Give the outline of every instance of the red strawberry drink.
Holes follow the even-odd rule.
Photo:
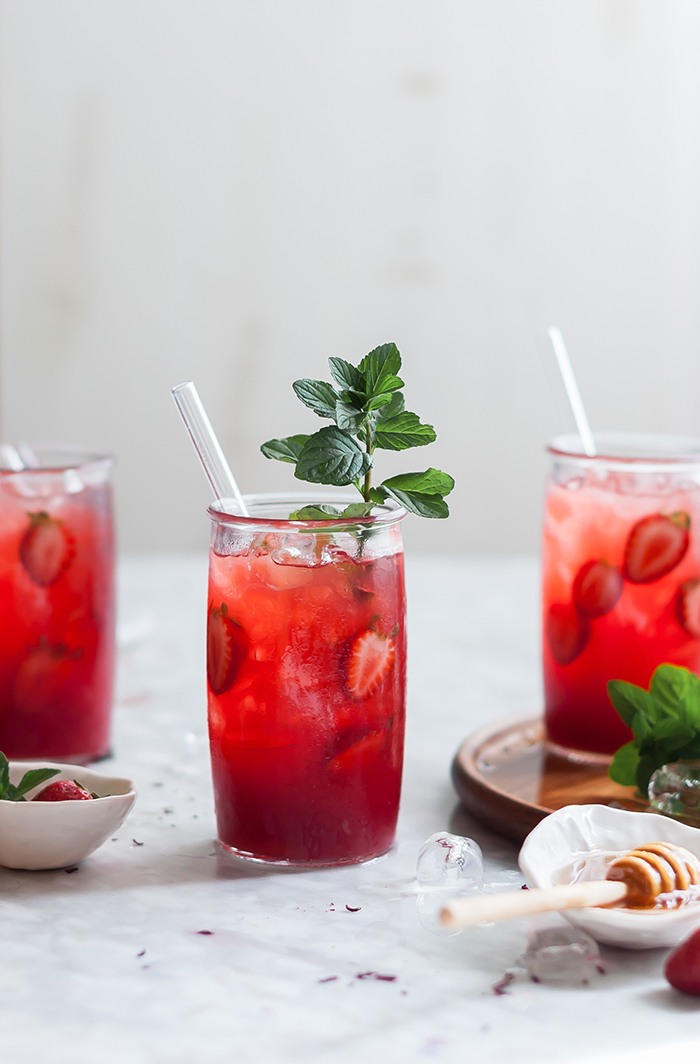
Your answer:
[[[610,755],[632,737],[609,702],[606,686],[609,679],[625,680],[647,688],[652,672],[660,663],[673,663],[700,673],[700,440],[609,434],[595,437],[600,457],[588,458],[576,453],[578,437],[559,437],[549,446],[552,464],[545,509],[543,561],[543,650],[547,732],[551,743],[570,749]]]
[[[301,865],[330,865],[367,860],[388,850],[394,837],[400,793],[403,747],[405,684],[405,603],[400,521],[405,512],[392,503],[377,508],[380,516],[349,522],[291,522],[281,519],[310,499],[251,496],[249,520],[212,510],[207,657],[210,741],[219,838],[226,847],[237,854],[271,862]]]
[[[0,471],[0,747],[10,759],[44,758],[83,763],[108,753],[114,655],[114,565],[110,476],[112,460],[81,453],[38,452],[42,467],[18,472]]]

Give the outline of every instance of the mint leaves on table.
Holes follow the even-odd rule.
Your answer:
[[[633,730],[634,739],[616,752],[609,770],[610,778],[625,786],[635,785],[646,796],[650,778],[654,771],[664,765],[678,761],[700,759],[700,678],[685,668],[663,663],[653,672],[649,692],[636,685],[622,681],[608,682],[608,693],[613,705],[623,722]]]
[[[34,769],[26,772],[18,785],[10,784],[9,773],[9,763],[4,753],[0,752],[0,800],[18,801],[25,802],[25,794],[51,777],[59,773],[60,769]]]
[[[434,428],[421,422],[417,414],[405,410],[403,393],[404,381],[398,376],[402,359],[395,344],[388,343],[374,349],[356,366],[334,356],[328,360],[334,383],[309,379],[296,380],[292,386],[298,398],[319,416],[335,422],[310,435],[298,435],[266,441],[260,448],[265,457],[295,464],[296,479],[318,484],[342,486],[353,484],[363,497],[361,502],[351,504],[342,510],[327,504],[306,506],[290,515],[293,520],[322,520],[331,517],[357,518],[369,515],[374,506],[391,498],[413,513],[429,518],[447,518],[449,510],[444,498],[454,487],[454,478],[434,468],[390,477],[377,486],[372,485],[374,454],[377,449],[399,451],[433,443],[437,437]]]

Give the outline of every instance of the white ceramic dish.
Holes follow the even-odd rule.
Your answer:
[[[700,857],[700,830],[660,815],[620,810],[601,805],[572,805],[561,809],[544,818],[526,838],[519,855],[519,865],[530,887],[548,887],[562,882],[557,873],[576,859],[594,853],[622,853],[644,843],[655,841],[671,842],[684,847]],[[590,908],[562,913],[570,922],[586,931],[599,942],[631,949],[673,947],[700,925],[700,901],[679,909],[639,911],[616,909]]]
[[[26,802],[0,801],[0,865],[13,869],[42,870],[66,867],[77,864],[104,843],[124,822],[136,800],[136,792],[132,780],[107,775],[80,766],[38,761],[34,762],[10,762],[10,781],[17,786],[26,771],[43,767],[57,768],[60,773],[26,794]],[[62,779],[76,780],[91,792],[105,796],[90,801],[32,802],[32,798],[50,783]]]

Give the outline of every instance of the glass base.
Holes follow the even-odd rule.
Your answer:
[[[613,758],[613,754],[608,754],[585,751],[564,747],[546,738],[544,744],[545,750],[549,753],[575,764],[608,767],[611,763]]]
[[[93,754],[60,755],[47,755],[43,756],[35,755],[23,757],[9,757],[9,760],[20,763],[25,762],[35,762],[42,761],[70,765],[78,765],[84,767],[113,757],[113,751],[110,747],[106,752],[97,755]]]
[[[317,869],[337,867],[371,862],[380,858],[391,852],[393,845],[382,851],[365,856],[353,857],[343,859],[308,861],[282,860],[251,853],[226,844],[217,838],[215,847],[224,854],[243,860],[248,863],[271,868],[304,869]]]

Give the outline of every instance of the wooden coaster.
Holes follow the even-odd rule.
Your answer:
[[[604,804],[634,810],[647,809],[648,804],[634,797],[634,788],[621,786],[609,779],[607,764],[579,763],[557,755],[545,746],[543,720],[529,717],[504,720],[479,729],[462,744],[453,762],[452,777],[456,790],[467,809],[498,834],[521,842],[542,818],[556,809],[573,804]]]

